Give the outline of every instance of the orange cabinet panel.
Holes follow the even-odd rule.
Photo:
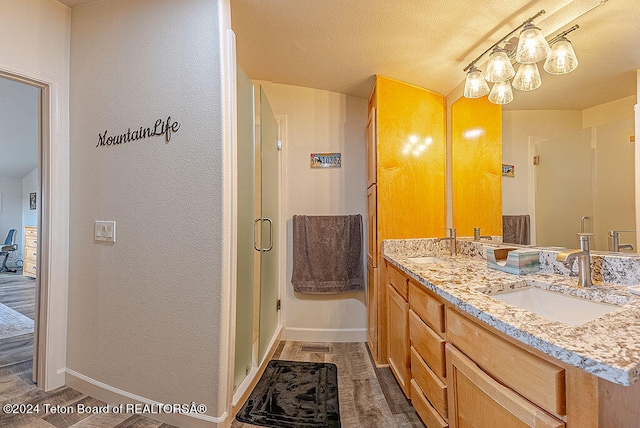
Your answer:
[[[409,330],[408,320],[409,304],[396,291],[391,285],[387,285],[387,306],[388,340],[388,355],[389,365],[398,382],[406,396],[410,399],[410,382],[411,378],[410,365]]]

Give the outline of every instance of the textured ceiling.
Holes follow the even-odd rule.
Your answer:
[[[70,7],[73,7],[82,5],[95,2],[101,0],[57,0],[61,3],[66,5]]]
[[[455,90],[464,80],[463,68],[478,55],[528,18],[544,8],[546,14],[534,21],[549,38],[577,22],[581,28],[567,36],[573,43],[580,65],[573,73],[562,76],[552,76],[541,70],[543,86],[534,92],[514,92],[515,100],[507,108],[583,109],[636,93],[636,71],[640,66],[640,0],[609,0],[585,15],[584,10],[600,4],[600,0],[485,0],[481,2],[465,0],[407,0],[392,2],[382,0],[231,0],[232,26],[236,36],[238,63],[252,79],[323,89],[367,98],[376,73],[433,90],[446,95]]]

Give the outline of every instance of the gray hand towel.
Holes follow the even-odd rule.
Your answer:
[[[293,215],[293,268],[291,281],[295,291],[312,294],[325,294],[364,290],[364,277],[362,247],[362,215],[330,216],[309,216]]]

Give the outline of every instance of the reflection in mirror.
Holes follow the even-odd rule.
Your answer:
[[[582,227],[595,234],[591,248],[604,251],[609,249],[608,235],[610,230],[622,231],[635,230],[634,141],[636,130],[634,107],[637,102],[637,71],[640,67],[640,57],[637,53],[637,24],[640,20],[640,7],[632,0],[618,0],[605,3],[567,25],[580,24],[580,29],[572,34],[571,40],[581,65],[567,76],[545,75],[542,87],[530,93],[519,92],[513,103],[503,106],[503,164],[514,165],[513,176],[502,176],[503,215],[530,214],[532,245],[578,248],[577,234]],[[637,252],[635,232],[623,232],[618,235],[620,244],[633,243],[634,250],[623,248],[624,252]],[[539,155],[540,164],[534,167],[532,158]],[[615,22],[615,27],[602,23]]]
[[[575,245],[576,231],[594,233],[591,243],[591,250],[609,251],[608,235],[611,230],[626,232],[620,236],[627,242],[635,242],[635,229],[634,143],[630,141],[634,125],[632,119],[593,128],[587,128],[549,140],[533,146],[538,165],[534,166],[535,189],[535,212],[537,246],[560,246],[571,248]]]

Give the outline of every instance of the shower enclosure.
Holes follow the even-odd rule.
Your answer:
[[[238,137],[237,160],[238,182],[237,248],[236,333],[234,383],[236,388],[254,368],[258,367],[265,357],[277,331],[278,324],[279,274],[278,251],[280,197],[279,192],[279,131],[278,124],[262,87],[257,96],[259,104],[255,107],[254,84],[238,66]]]
[[[621,231],[621,242],[635,243],[635,148],[631,137],[635,132],[633,119],[615,123],[593,128],[587,128],[540,143],[535,146],[535,155],[538,163],[535,167],[536,194],[535,199],[536,245],[541,246],[559,246],[567,248],[578,248],[577,232],[593,233],[591,250],[608,251],[608,232],[612,230]]]

